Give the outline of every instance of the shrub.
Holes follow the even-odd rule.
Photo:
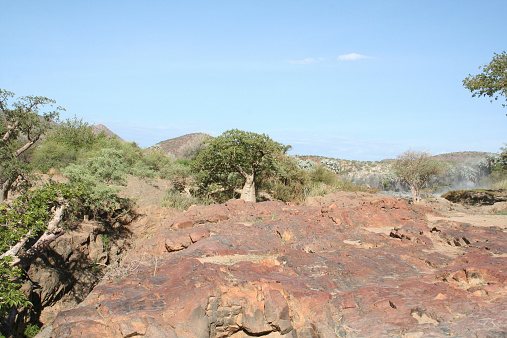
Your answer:
[[[24,332],[24,336],[27,338],[32,338],[34,337],[39,333],[40,329],[37,325],[33,324],[28,324],[25,328]]]
[[[154,170],[147,164],[143,161],[137,161],[131,169],[131,174],[138,177],[143,178],[152,178],[156,175],[156,171]]]
[[[313,168],[315,169],[310,172],[310,179],[314,182],[320,182],[324,183],[328,185],[333,185],[337,182],[337,177],[335,173],[328,170],[325,166],[321,165],[318,165]]]
[[[208,205],[213,203],[213,201],[209,199],[204,198],[200,198],[185,194],[181,194],[181,193],[175,190],[168,190],[164,196],[161,202],[161,206],[165,207],[169,207],[181,210],[189,209],[188,208],[193,205]]]

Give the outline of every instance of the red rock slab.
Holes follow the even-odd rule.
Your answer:
[[[128,276],[98,285],[78,308],[59,314],[53,329],[53,336],[92,336],[101,330],[103,337],[128,337],[133,336],[160,337],[352,337],[501,336],[507,332],[506,311],[507,258],[504,245],[507,235],[502,229],[443,222],[431,225],[424,216],[424,209],[386,196],[348,193],[324,197],[316,206],[289,206],[279,202],[251,203],[232,201],[217,206],[195,207],[161,226],[152,237],[136,244],[138,248],[124,262],[139,262]],[[176,251],[167,249],[168,242],[183,247]],[[453,245],[455,238],[461,238],[463,245]]]

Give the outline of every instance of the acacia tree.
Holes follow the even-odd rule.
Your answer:
[[[53,110],[54,100],[39,96],[28,96],[20,97],[10,105],[8,101],[14,97],[14,93],[0,89],[0,199],[0,203],[4,201],[15,184],[16,180],[26,174],[27,168],[27,163],[23,160],[22,155],[39,140],[44,133],[49,129],[51,122],[57,119],[60,111],[65,109],[58,107]],[[49,109],[45,111],[39,112],[43,109]]]
[[[393,171],[400,181],[408,185],[411,191],[415,203],[421,202],[421,190],[426,187],[432,178],[436,177],[442,174],[445,168],[442,162],[432,159],[428,152],[417,152],[410,149],[399,155],[398,155],[392,166]]]
[[[272,140],[267,135],[233,129],[225,132],[221,135],[211,140],[207,145],[197,156],[191,164],[193,169],[197,174],[197,178],[202,188],[210,195],[226,191],[231,192],[239,192],[241,199],[251,202],[256,202],[256,185],[261,178],[263,172],[273,170],[277,155],[285,153],[290,148]]]
[[[499,96],[503,96],[507,101],[507,54],[504,50],[501,54],[494,53],[494,57],[490,63],[479,67],[479,69],[482,69],[482,73],[474,76],[470,75],[463,80],[463,86],[472,92],[472,97],[490,96],[492,102],[493,100],[497,100]],[[505,107],[507,104],[501,104]]]

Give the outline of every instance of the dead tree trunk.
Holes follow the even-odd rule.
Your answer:
[[[15,245],[9,250],[0,256],[0,257],[11,256],[13,259],[10,266],[17,266],[23,269],[27,269],[48,247],[52,242],[65,233],[64,229],[60,227],[60,223],[63,218],[66,207],[66,205],[62,204],[57,207],[52,219],[48,224],[46,231],[42,234],[35,244],[30,247],[23,256],[18,256],[18,253],[27,241],[30,235],[30,231]]]

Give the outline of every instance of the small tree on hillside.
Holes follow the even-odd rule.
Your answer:
[[[9,106],[9,99],[14,97],[14,93],[0,89],[0,203],[4,201],[7,197],[9,192],[13,187],[17,179],[27,173],[27,164],[22,155],[38,141],[45,132],[49,129],[51,122],[57,119],[62,108],[58,107],[54,110],[43,112],[39,115],[40,110],[47,107],[52,107],[55,101],[45,97],[35,96],[27,96],[19,98]]]
[[[418,152],[410,150],[410,149],[399,155],[398,155],[392,166],[393,172],[399,177],[400,181],[408,185],[412,194],[414,202],[418,203],[421,199],[421,191],[427,186],[431,179],[442,174],[444,170],[444,164],[431,158],[430,154],[427,152]]]
[[[507,54],[504,50],[501,54],[494,53],[494,56],[491,62],[479,68],[483,70],[483,72],[474,76],[470,75],[463,80],[464,87],[471,91],[473,97],[489,96],[492,100],[490,101],[497,100],[499,96],[503,96],[507,101]],[[504,108],[507,104],[503,104]]]
[[[92,148],[97,141],[97,137],[93,132],[92,126],[80,119],[76,117],[71,119],[67,119],[59,124],[54,126],[46,134],[40,145],[34,152],[32,160],[32,164],[44,173],[52,168],[57,169],[62,168],[74,162],[85,159],[83,155]]]
[[[221,135],[211,140],[207,146],[200,152],[192,163],[192,168],[197,174],[197,178],[202,188],[209,194],[213,194],[226,191],[233,192],[238,191],[242,200],[256,202],[256,184],[261,177],[261,172],[273,170],[276,159],[275,155],[284,153],[290,148],[274,141],[266,135],[234,129],[225,132]]]

